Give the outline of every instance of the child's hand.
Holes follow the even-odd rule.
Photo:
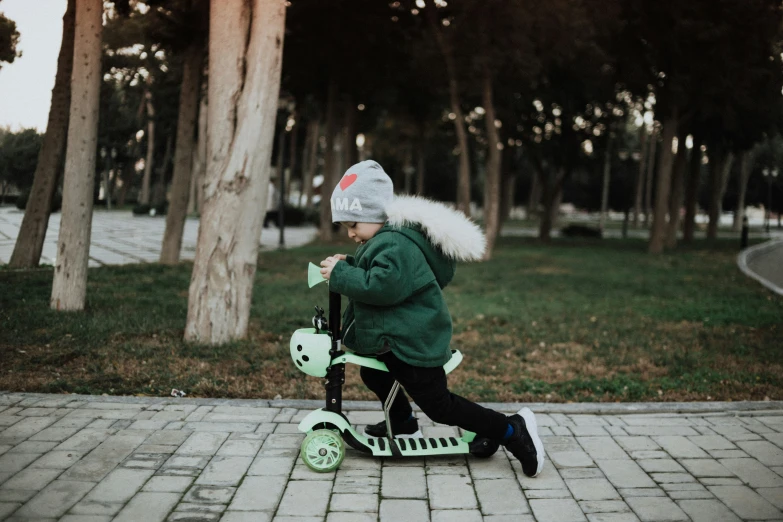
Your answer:
[[[331,273],[336,263],[340,260],[338,255],[328,257],[320,262],[321,267],[320,272],[323,277],[328,280],[330,279]]]
[[[347,258],[348,257],[344,254],[335,254],[334,256],[330,256],[338,260],[346,260]]]

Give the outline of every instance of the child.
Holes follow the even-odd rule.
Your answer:
[[[479,228],[462,214],[438,203],[415,197],[394,197],[392,181],[377,162],[367,160],[351,167],[334,190],[331,201],[333,223],[341,223],[359,246],[354,257],[338,254],[321,261],[321,274],[330,281],[330,289],[348,297],[349,303],[343,318],[343,344],[357,353],[374,354],[387,365],[389,373],[361,367],[361,379],[384,403],[396,380],[432,421],[462,428],[501,443],[520,461],[526,476],[537,476],[543,467],[544,453],[533,412],[526,407],[509,417],[471,402],[449,392],[443,366],[451,357],[450,342],[452,331],[451,317],[441,291],[454,277],[457,260],[480,260],[486,245]],[[418,435],[418,425],[405,394],[401,390],[389,410],[394,435]],[[365,428],[368,435],[382,437],[387,433],[385,422]]]

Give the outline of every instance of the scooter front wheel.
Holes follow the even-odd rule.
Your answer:
[[[499,448],[499,443],[490,439],[481,437],[478,437],[469,444],[470,453],[474,456],[480,458],[490,458]]]
[[[339,433],[326,429],[320,429],[310,432],[304,439],[301,446],[300,455],[305,464],[314,471],[319,472],[330,472],[338,468],[345,456],[345,446],[342,438]]]

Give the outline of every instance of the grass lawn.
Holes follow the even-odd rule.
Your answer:
[[[479,401],[618,401],[783,399],[783,300],[741,274],[735,265],[736,242],[699,243],[659,257],[646,255],[646,241],[556,241],[549,247],[524,239],[503,239],[492,262],[462,265],[445,293],[454,319],[453,347],[463,350],[465,361],[449,378],[453,391]],[[51,268],[23,272],[0,270],[0,390],[151,395],[166,395],[175,387],[193,396],[263,398],[323,398],[321,382],[298,371],[288,356],[288,337],[296,328],[309,326],[314,304],[327,305],[326,287],[306,288],[306,264],[338,251],[350,252],[352,245],[316,245],[260,255],[248,340],[221,347],[189,345],[182,341],[191,264],[177,266],[139,265],[90,269],[87,308],[85,313],[54,313],[48,307],[52,276]],[[356,368],[349,365],[344,395],[345,399],[373,399],[360,382]]]

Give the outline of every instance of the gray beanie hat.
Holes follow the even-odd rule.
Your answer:
[[[331,202],[332,219],[333,223],[344,222],[384,223],[387,219],[385,208],[393,200],[393,182],[377,162],[371,160],[367,160],[354,165],[348,169],[332,193]]]

